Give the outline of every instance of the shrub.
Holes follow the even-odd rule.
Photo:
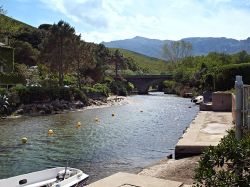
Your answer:
[[[243,82],[246,84],[250,84],[250,63],[244,63],[240,64],[235,64],[225,65],[219,68],[218,69],[218,73],[216,77],[216,89],[219,90],[229,90],[234,87],[236,74],[237,75],[241,75],[243,78]]]
[[[250,182],[250,134],[246,135],[240,142],[235,139],[235,133],[232,129],[227,136],[223,138],[218,146],[214,147],[209,147],[201,157],[199,163],[198,167],[195,174],[196,186],[240,186],[244,187],[245,186],[249,186]]]
[[[13,84],[24,83],[27,81],[22,77],[20,76],[16,73],[0,73],[0,83],[7,84]]]
[[[104,95],[104,96],[108,97],[110,91],[106,84],[102,84],[98,83],[94,85],[93,88]]]
[[[0,86],[0,95],[6,95],[7,91],[5,88],[1,88]]]
[[[176,94],[176,86],[177,86],[175,81],[167,80],[163,82],[163,85],[164,93],[172,94]]]
[[[116,80],[118,81],[113,81],[110,85],[111,92],[115,94],[123,96],[127,96],[127,83],[122,81],[120,81]]]
[[[130,82],[128,82],[127,85],[127,91],[129,92],[133,91],[134,87],[135,88],[133,84]]]
[[[79,90],[81,89],[75,88],[71,88],[73,94],[74,100],[79,100],[85,104],[88,102],[88,98],[87,97],[83,92],[84,91]]]

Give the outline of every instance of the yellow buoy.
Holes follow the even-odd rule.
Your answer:
[[[78,122],[76,126],[78,128],[82,127],[81,126],[81,122]]]
[[[51,129],[48,130],[48,135],[51,136],[55,135],[54,134],[53,130]]]
[[[21,140],[23,144],[27,143],[27,139],[28,141],[27,137],[23,137]]]
[[[99,120],[96,116],[95,121],[98,122],[99,122]]]
[[[114,112],[113,114],[112,112],[112,116],[115,116]]]

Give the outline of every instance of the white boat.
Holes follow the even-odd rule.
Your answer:
[[[203,96],[198,96],[196,97],[192,99],[191,98],[191,102],[194,102],[195,104],[199,104],[203,102],[204,100]]]
[[[55,167],[57,168],[48,169],[40,171],[30,173],[12,177],[11,178],[1,179],[0,182],[0,187],[74,187],[72,186],[78,187],[83,186],[83,182],[88,178],[88,175],[82,172],[81,170],[73,168],[63,167]]]

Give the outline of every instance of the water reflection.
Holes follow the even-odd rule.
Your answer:
[[[58,166],[65,166],[68,161],[70,166],[79,168],[90,175],[92,181],[119,171],[135,171],[167,156],[171,152],[170,150],[176,143],[183,131],[197,113],[198,108],[192,105],[190,100],[160,93],[151,93],[150,95],[140,96],[131,96],[132,103],[126,105],[95,109],[49,116],[31,117],[25,117],[17,119],[6,120],[0,122],[0,178],[4,178],[33,171],[41,170],[46,168]],[[25,136],[29,138],[27,144],[21,144],[21,137]],[[53,129],[55,135],[48,137],[47,133],[49,129]],[[81,122],[81,128],[76,128],[77,122]],[[97,116],[99,121],[94,120]],[[116,114],[112,117],[112,113]]]

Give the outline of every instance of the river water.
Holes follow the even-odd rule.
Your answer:
[[[64,166],[68,163],[69,166],[78,168],[90,175],[91,182],[119,171],[136,172],[145,167],[159,160],[164,158],[171,153],[170,149],[174,147],[183,132],[198,112],[198,107],[193,105],[189,99],[182,98],[171,95],[165,95],[162,93],[157,92],[146,95],[129,96],[129,104],[104,108],[99,108],[48,116],[30,117],[23,117],[16,119],[8,119],[0,122],[0,178],[4,178],[39,170],[59,166]],[[28,138],[27,144],[21,144],[21,138],[25,136]],[[49,137],[47,133],[49,129],[53,129],[55,135]],[[81,128],[76,127],[77,122],[81,122]],[[98,123],[94,118],[98,118]]]

